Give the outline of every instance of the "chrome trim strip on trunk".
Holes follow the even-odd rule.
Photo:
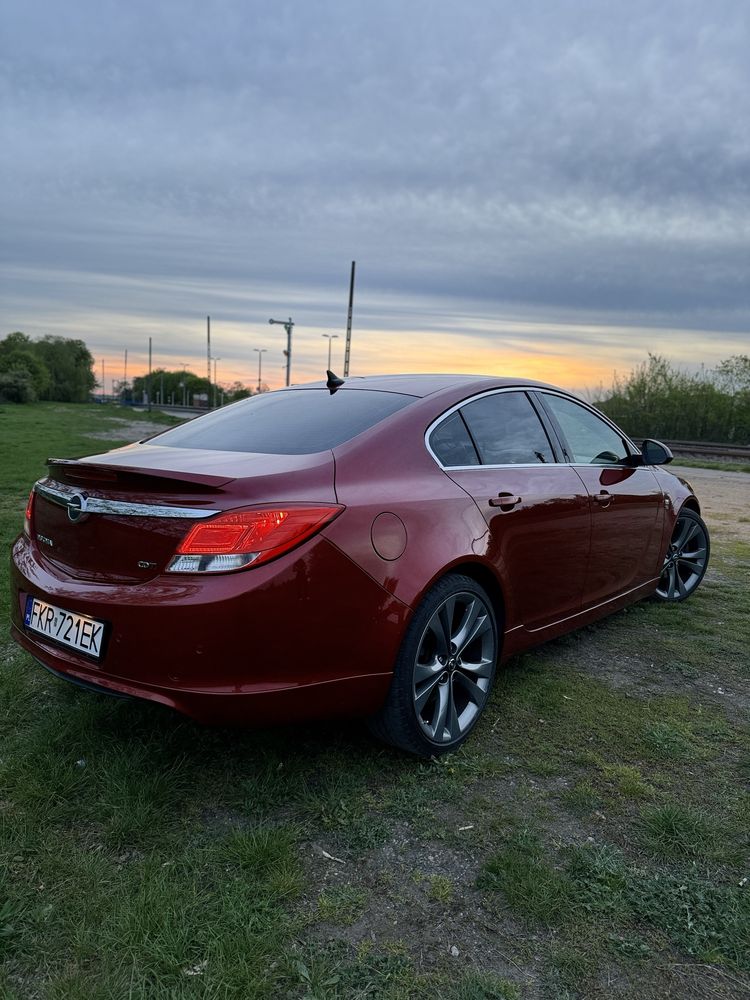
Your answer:
[[[202,519],[221,513],[220,509],[212,509],[149,504],[104,499],[89,496],[78,490],[58,486],[54,487],[41,483],[35,483],[34,490],[52,503],[68,508],[75,497],[80,503],[80,507],[76,506],[81,514],[108,514],[120,516],[129,516]]]

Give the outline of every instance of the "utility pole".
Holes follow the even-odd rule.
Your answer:
[[[211,325],[210,316],[207,316],[207,377],[210,388],[211,378]],[[215,392],[214,397],[215,399]]]
[[[122,392],[123,402],[127,393],[127,370],[128,350],[129,349],[125,348],[124,355],[124,367],[123,388]]]
[[[352,323],[353,309],[353,302],[355,275],[356,262],[352,260],[351,266],[349,297],[345,353],[343,376],[345,378],[349,376],[350,360]]]
[[[152,380],[151,376],[152,366],[152,338],[149,336],[149,360],[148,364],[149,368],[148,373],[148,412],[151,412],[152,406]]]
[[[286,364],[286,384],[288,387],[291,383],[291,367],[292,345],[292,330],[295,324],[290,317],[287,321],[280,321],[269,318],[269,324],[274,324],[283,325],[286,331],[287,335]]]
[[[213,403],[214,409],[218,404],[218,395],[217,372],[217,361],[222,359],[221,358],[213,357],[214,367],[213,392]],[[209,378],[209,384],[210,382],[210,376]]]
[[[103,357],[102,359],[102,402],[104,402],[105,396],[105,362]]]
[[[327,367],[330,372],[331,369],[331,356],[332,339],[338,339],[338,335],[332,334],[324,334],[320,336],[328,339],[328,365]]]
[[[253,348],[259,354],[258,361],[258,381],[257,390],[259,394],[261,391],[261,373],[262,357],[262,353],[265,353],[267,349],[263,349]]]

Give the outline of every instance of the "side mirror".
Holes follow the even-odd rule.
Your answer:
[[[644,465],[666,465],[673,461],[673,455],[670,449],[662,443],[653,439],[647,439],[642,442],[641,450]]]

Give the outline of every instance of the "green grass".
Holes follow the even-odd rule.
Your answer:
[[[717,461],[708,459],[692,458],[687,458],[680,455],[675,457],[674,463],[675,467],[702,468],[711,469],[719,471],[725,471],[750,473],[750,465],[740,459],[733,461]]]
[[[438,761],[415,761],[373,743],[359,721],[251,731],[201,728],[156,706],[105,699],[66,685],[45,673],[2,635],[0,644],[0,996],[9,1000],[253,998],[500,1000],[599,996],[612,974],[623,998],[684,995],[676,968],[690,968],[699,991],[739,998],[747,993],[750,915],[750,792],[750,660],[750,550],[746,543],[717,531],[710,572],[701,591],[684,606],[668,607],[648,602],[514,660],[501,674],[484,720],[462,751]],[[29,485],[44,472],[45,457],[92,454],[119,443],[88,438],[86,432],[115,430],[126,415],[110,407],[48,405],[0,408],[0,535],[7,548],[20,526]],[[2,584],[0,611],[7,622],[7,584]]]

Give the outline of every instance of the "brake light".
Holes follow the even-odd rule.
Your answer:
[[[167,572],[184,573],[226,572],[264,563],[298,546],[335,518],[344,508],[339,505],[310,505],[287,505],[226,513],[194,525],[183,539],[167,568]]]
[[[24,524],[23,531],[27,537],[31,538],[32,534],[32,523],[35,492],[32,488],[29,496],[25,510]]]

